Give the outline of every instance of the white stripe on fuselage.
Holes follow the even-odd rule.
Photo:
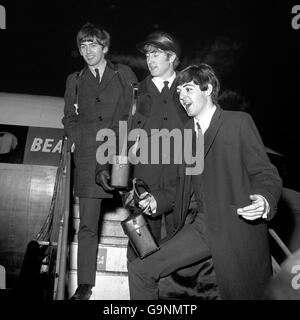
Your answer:
[[[63,128],[61,120],[63,116],[64,101],[62,97],[31,95],[12,93],[6,93],[0,92],[0,123],[3,124],[17,125],[38,127],[59,128]]]

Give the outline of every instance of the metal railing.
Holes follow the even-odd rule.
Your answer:
[[[55,277],[53,297],[54,300],[65,300],[66,284],[67,261],[68,249],[68,235],[70,208],[70,186],[71,164],[71,157],[70,148],[68,147],[69,141],[65,136],[62,151],[62,166],[63,164],[61,181],[59,193],[57,199],[60,210],[62,210],[61,219],[59,225],[59,230],[57,246],[56,264],[55,271]]]
[[[270,235],[274,240],[280,248],[287,258],[291,257],[292,255],[291,251],[288,248],[284,243],[282,240],[275,231],[274,229],[270,228],[268,230]],[[273,273],[275,273],[275,274],[280,271],[280,265],[273,256],[271,256],[272,260],[273,269]]]

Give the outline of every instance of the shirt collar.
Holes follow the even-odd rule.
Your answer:
[[[209,127],[211,120],[216,109],[216,108],[215,104],[212,108],[208,109],[206,113],[202,115],[200,119],[196,119],[194,116],[194,128],[197,133],[198,131],[197,124],[198,122],[200,126],[202,131],[202,134],[206,133],[205,132]]]
[[[176,73],[174,72],[171,77],[170,77],[167,79],[163,79],[160,77],[153,77],[152,80],[155,85],[160,92],[161,92],[162,88],[163,90],[164,85],[164,81],[168,81],[169,82],[168,85],[169,89],[171,87],[176,77]]]
[[[96,76],[96,74],[95,69],[97,68],[99,70],[100,80],[104,72],[105,68],[107,64],[107,62],[105,59],[104,61],[100,66],[96,67],[89,66],[89,68],[93,75]]]

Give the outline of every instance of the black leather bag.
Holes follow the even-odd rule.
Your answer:
[[[142,259],[147,256],[160,249],[152,233],[147,221],[147,217],[138,206],[138,202],[141,198],[140,197],[139,187],[141,187],[148,192],[150,192],[149,187],[142,181],[138,179],[133,179],[133,188],[131,196],[132,200],[127,203],[127,208],[131,213],[125,220],[121,222],[121,225],[125,234],[128,236],[129,240],[137,255]]]
[[[142,259],[147,256],[160,249],[156,241],[151,232],[151,230],[147,222],[147,217],[141,212],[136,212],[131,214],[128,218],[121,222],[121,225],[123,229],[125,234],[128,236],[129,240],[137,255]]]

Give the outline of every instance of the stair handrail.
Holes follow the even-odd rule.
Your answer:
[[[69,141],[65,135],[63,143],[62,156],[65,160],[64,163],[62,185],[63,211],[62,218],[61,217],[60,224],[58,241],[57,250],[57,258],[56,262],[57,272],[57,287],[54,291],[54,300],[64,300],[65,298],[66,279],[67,257],[68,236],[70,209],[71,171],[71,152],[69,146]]]

